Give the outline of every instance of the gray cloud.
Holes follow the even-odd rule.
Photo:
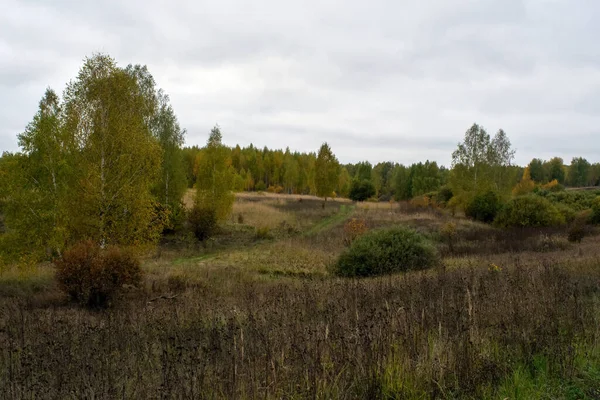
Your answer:
[[[600,133],[600,49],[595,43],[600,32],[600,4],[592,0],[480,0],[378,1],[368,2],[333,0],[299,2],[226,0],[218,2],[107,1],[103,2],[67,0],[43,1],[0,0],[0,150],[17,150],[16,136],[31,119],[47,85],[59,91],[75,76],[83,58],[97,51],[110,53],[121,64],[146,63],[158,83],[169,94],[182,126],[188,129],[187,144],[203,144],[214,122],[221,125],[226,143],[313,151],[324,141],[329,141],[341,161],[390,160],[406,163],[429,159],[448,164],[453,150],[473,121],[482,124],[491,134],[503,127],[517,149],[517,162],[526,163],[533,157],[561,156],[567,160],[580,155],[599,162],[600,145],[594,140]]]

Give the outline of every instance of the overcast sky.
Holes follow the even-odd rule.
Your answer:
[[[314,151],[326,140],[342,162],[390,160],[405,163],[430,159],[449,165],[452,152],[472,122],[482,124],[491,135],[503,127],[517,150],[516,162],[523,164],[534,158],[585,156],[589,161],[600,161],[600,2],[596,0],[514,0],[333,1],[231,0],[182,2],[147,0],[99,1],[69,0],[25,1],[0,0],[0,150],[18,150],[16,136],[31,119],[47,85],[62,93],[67,81],[75,77],[84,57],[100,51],[112,55],[122,67],[130,63],[146,64],[160,86],[169,94],[181,124],[188,130],[187,145],[204,144],[214,123],[221,125],[225,143]]]

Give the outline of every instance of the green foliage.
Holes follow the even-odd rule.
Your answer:
[[[17,251],[42,254],[57,255],[70,243],[81,238],[89,238],[100,244],[138,245],[157,242],[163,227],[156,223],[163,220],[156,215],[155,198],[150,191],[158,177],[162,160],[160,144],[151,131],[154,95],[151,77],[146,71],[136,75],[118,67],[112,58],[100,54],[86,59],[76,79],[68,84],[62,100],[49,88],[46,93],[33,120],[18,138],[23,152],[13,158],[14,164],[8,173],[11,184],[7,187],[6,221],[9,231],[8,240],[17,245]]]
[[[452,189],[448,186],[442,186],[438,191],[435,199],[438,204],[440,204],[444,205],[448,203],[453,196],[453,194]]]
[[[554,205],[559,212],[564,218],[567,223],[571,223],[575,220],[577,216],[577,212],[572,208],[565,204],[561,203],[555,203]]]
[[[348,168],[343,167],[340,172],[337,189],[336,188],[336,193],[341,197],[348,197],[349,195],[351,184],[351,180],[350,175],[347,169]]]
[[[266,185],[263,181],[259,181],[256,185],[255,187],[256,191],[265,191],[267,189],[266,186]]]
[[[404,227],[398,227],[390,229],[373,231],[365,234],[353,241],[350,247],[339,258],[335,268],[335,273],[341,276],[356,277],[375,276],[428,268],[436,265],[439,261],[437,252],[431,243],[426,240],[424,236],[411,229]]]
[[[538,195],[547,199],[555,205],[562,204],[571,208],[576,211],[583,211],[591,208],[596,197],[600,195],[600,191],[562,191],[556,192],[538,191]]]
[[[501,227],[544,227],[560,225],[565,223],[565,218],[553,204],[546,199],[536,195],[529,195],[518,197],[511,200],[502,208],[496,218],[495,223]]]
[[[263,226],[261,227],[257,227],[255,231],[255,238],[259,240],[271,239],[272,237],[270,229],[268,226]]]
[[[587,186],[588,182],[588,177],[590,172],[591,166],[589,162],[585,159],[581,157],[573,158],[570,166],[568,170],[567,181],[567,185],[574,187],[582,187]]]
[[[137,80],[124,70],[118,68],[113,60],[107,56],[99,55],[86,60],[76,80],[70,83],[65,92],[65,117],[67,130],[80,149],[74,161],[78,175],[68,196],[71,203],[69,207],[73,236],[78,237],[88,237],[101,244],[140,244],[157,241],[163,228],[150,224],[155,218],[154,199],[150,191],[160,170],[161,160],[161,147],[152,135],[147,122],[147,100],[139,89]]]
[[[591,207],[592,212],[590,218],[590,222],[594,224],[600,224],[600,195],[593,200]]]
[[[349,194],[349,198],[354,201],[364,201],[374,196],[376,191],[374,186],[372,182],[368,180],[364,180],[360,181],[356,180],[353,180],[350,190]]]
[[[555,157],[544,163],[545,175],[549,181],[556,180],[561,184],[565,184],[565,176],[566,178],[564,162],[562,158],[558,157]]]
[[[514,157],[515,151],[511,149],[510,141],[503,130],[499,130],[492,139],[484,128],[475,123],[465,134],[464,140],[452,154],[452,161],[453,169],[450,176],[450,184],[454,193],[462,197],[462,193],[469,193],[482,192],[488,190],[496,190],[502,195],[509,192],[512,185],[512,174],[510,165]]]
[[[315,184],[317,196],[325,198],[331,197],[339,181],[340,167],[338,160],[333,154],[331,149],[327,143],[323,143],[319,150],[315,165]]]
[[[420,163],[414,164],[410,167],[411,197],[415,197],[430,192],[435,191],[441,186],[441,180],[439,174],[439,169],[437,163],[428,160],[424,163]]]
[[[209,238],[214,233],[217,226],[218,219],[216,209],[208,207],[203,207],[196,203],[189,214],[189,221],[195,236],[198,240],[203,241]]]
[[[63,257],[56,262],[56,278],[61,289],[75,301],[93,307],[106,306],[111,299],[126,285],[132,285],[137,286],[141,282],[142,272],[139,260],[130,252],[111,246],[104,250],[91,241],[85,241],[77,244],[65,251]]]
[[[231,166],[231,161],[228,150],[222,143],[222,136],[219,127],[215,126],[212,130],[206,146],[198,156],[197,165],[197,174],[198,178],[197,185],[196,203],[201,210],[212,209],[216,214],[217,221],[223,221],[228,217],[231,212],[234,200],[233,188],[234,182],[234,172]]]
[[[542,159],[535,158],[529,163],[528,167],[530,172],[530,177],[534,182],[539,183],[548,182],[546,170],[544,168]]]
[[[502,205],[498,194],[494,191],[491,190],[475,195],[465,208],[465,215],[478,221],[489,223],[493,222]]]

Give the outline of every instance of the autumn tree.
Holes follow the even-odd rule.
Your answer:
[[[198,155],[197,189],[196,193],[195,206],[202,210],[210,210],[215,213],[217,221],[223,221],[231,212],[234,200],[233,188],[234,182],[234,173],[229,155],[229,151],[222,143],[222,135],[218,125],[212,129],[206,145]]]
[[[157,89],[155,81],[145,65],[128,65],[124,70],[136,80],[139,94],[143,100],[143,106],[144,120],[149,130],[161,146],[162,154],[161,170],[153,188],[153,193],[164,209],[168,210],[170,217],[170,225],[172,226],[177,223],[176,216],[181,215],[181,201],[187,185],[182,146],[183,146],[186,132],[180,126],[167,94],[161,89]]]
[[[521,181],[513,188],[512,193],[514,196],[518,196],[527,194],[532,192],[535,188],[535,182],[532,180],[529,166],[524,171]]]
[[[149,129],[152,114],[146,94],[135,76],[118,67],[111,57],[100,54],[86,59],[76,79],[68,84],[62,100],[51,90],[47,90],[40,104],[39,111],[18,140],[22,151],[13,158],[14,164],[9,173],[13,185],[8,188],[7,223],[12,237],[29,238],[23,244],[29,247],[28,251],[43,250],[59,255],[64,247],[76,240],[90,239],[102,246],[110,244],[136,245],[156,242],[161,231],[163,221],[156,211],[156,202],[151,190],[160,169],[161,157],[160,145]]]
[[[124,70],[117,67],[113,59],[105,55],[97,55],[86,60],[76,80],[67,85],[64,109],[67,134],[78,147],[73,164],[77,166],[77,178],[72,186],[70,212],[73,216],[72,230],[77,237],[89,238],[104,246],[108,244],[139,244],[157,241],[162,228],[162,221],[156,214],[155,200],[151,190],[159,172],[161,163],[161,148],[149,129],[148,122],[147,100],[139,88],[137,79]]]
[[[330,197],[338,184],[340,167],[338,160],[332,152],[331,149],[327,143],[323,143],[318,152],[315,164],[315,179],[314,177],[316,191],[316,195],[324,198],[325,202],[329,196]]]

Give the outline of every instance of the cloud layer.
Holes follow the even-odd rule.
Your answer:
[[[517,149],[517,163],[526,164],[532,157],[583,156],[592,161],[600,161],[600,52],[596,42],[600,34],[600,3],[592,0],[432,0],[419,2],[335,0],[292,2],[271,0],[251,2],[238,0],[186,2],[140,1],[34,1],[0,0],[0,150],[17,150],[16,136],[31,119],[47,85],[61,92],[66,82],[75,77],[83,58],[95,52],[108,52],[123,66],[129,63],[147,64],[159,85],[169,94],[181,124],[188,129],[187,144],[203,144],[214,123],[221,125],[226,143],[315,151],[323,141],[328,141],[342,162],[391,160],[406,163],[430,159],[449,165],[451,153],[473,121],[483,125],[491,134],[503,127]]]

